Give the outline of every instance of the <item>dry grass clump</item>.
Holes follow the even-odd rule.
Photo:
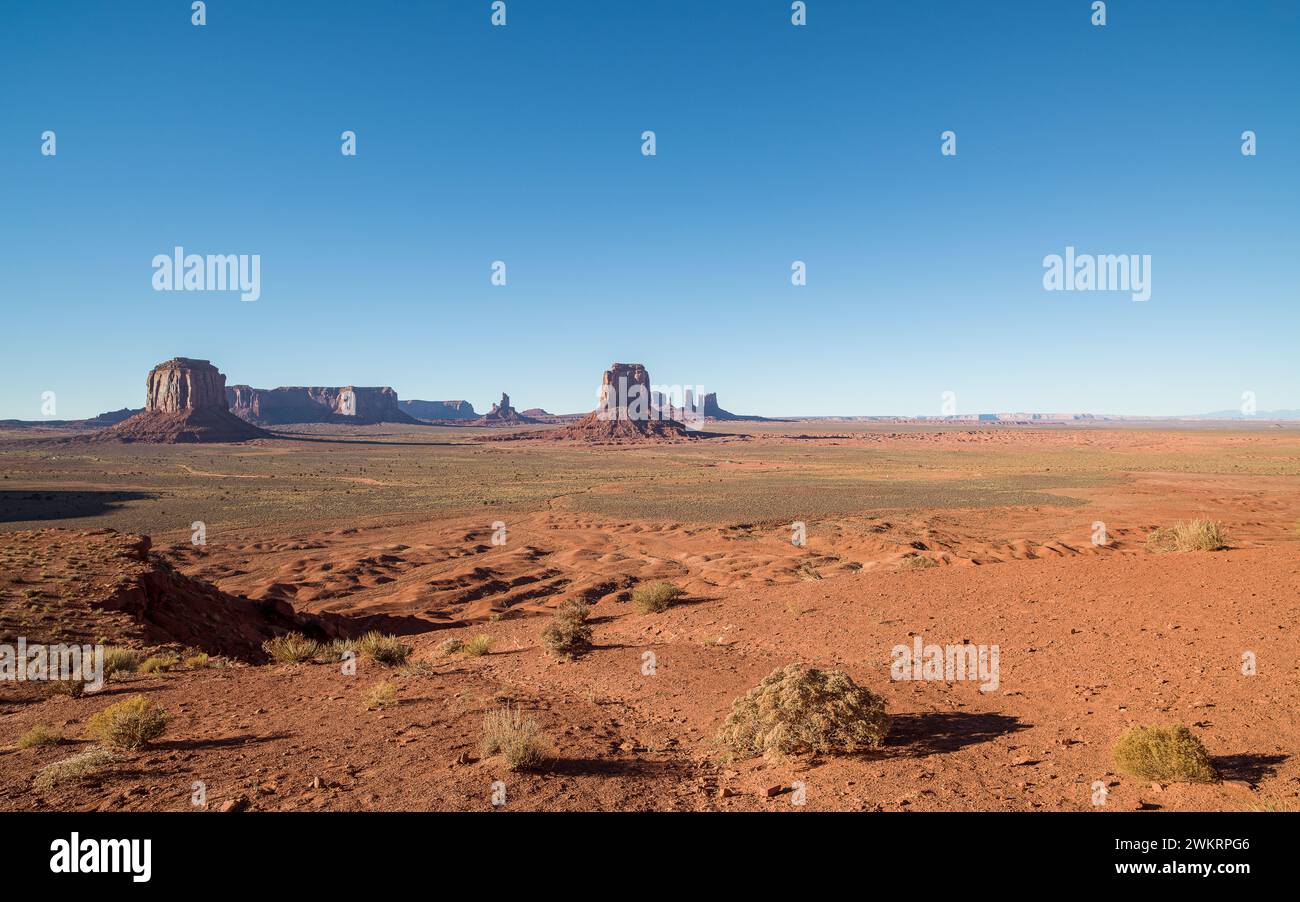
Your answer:
[[[169,653],[149,657],[140,663],[137,671],[144,674],[152,674],[166,672],[179,664],[181,660],[179,655]]]
[[[903,558],[898,565],[899,569],[908,570],[920,570],[933,568],[939,566],[939,561],[933,558],[924,555],[912,554]]]
[[[397,666],[405,664],[412,650],[410,646],[404,645],[395,635],[386,635],[373,630],[363,635],[357,643],[357,647],[360,653],[370,659],[385,666]]]
[[[464,643],[462,639],[457,638],[448,638],[439,644],[435,652],[436,657],[445,657],[462,652]]]
[[[631,600],[634,607],[641,613],[661,613],[667,610],[677,599],[685,594],[685,590],[671,582],[663,581],[638,585],[632,592]]]
[[[1213,551],[1228,548],[1226,529],[1222,523],[1207,519],[1197,519],[1185,524],[1181,522],[1173,526],[1157,529],[1148,536],[1147,544],[1153,551],[1167,552]]]
[[[533,770],[541,767],[549,758],[550,752],[539,726],[533,718],[525,716],[519,709],[507,707],[485,714],[483,734],[480,745],[480,751],[485,757],[501,753],[509,770]]]
[[[372,711],[388,708],[397,705],[397,689],[390,681],[383,681],[370,687],[365,698],[365,710]]]
[[[60,734],[49,727],[38,723],[20,737],[17,742],[18,747],[24,749],[51,746],[61,743],[63,738]]]
[[[839,671],[825,671],[794,664],[775,670],[744,696],[736,700],[718,735],[718,742],[733,755],[742,758],[762,756],[778,759],[793,754],[812,752],[829,753],[854,753],[880,747],[888,731],[889,719],[883,699],[866,689],[857,686],[849,676]]]
[[[1121,771],[1143,779],[1164,782],[1214,782],[1218,776],[1201,741],[1186,726],[1133,726],[1121,736],[1114,749],[1114,761]]]
[[[169,718],[167,713],[140,694],[109,706],[92,717],[87,726],[87,735],[116,748],[131,750],[140,749],[164,733]]]
[[[48,790],[58,785],[69,781],[83,779],[98,773],[108,766],[120,760],[118,755],[111,750],[99,746],[95,746],[78,754],[46,766],[34,778],[33,787],[38,790]]]
[[[572,660],[591,649],[592,630],[587,621],[591,607],[581,600],[569,600],[562,603],[556,610],[552,623],[546,627],[541,636],[542,645],[548,653],[563,660]]]
[[[111,679],[118,675],[135,673],[141,665],[141,658],[140,653],[131,648],[116,646],[105,647],[104,658],[104,675],[106,679]]]
[[[310,662],[321,650],[320,643],[297,632],[290,632],[263,642],[263,649],[275,663],[292,664]]]
[[[493,641],[492,637],[485,634],[480,634],[464,642],[460,649],[461,653],[469,657],[478,657],[487,654]]]
[[[48,692],[52,695],[63,695],[75,698],[80,698],[84,695],[87,682],[83,676],[74,676],[66,679],[50,679],[47,684]]]

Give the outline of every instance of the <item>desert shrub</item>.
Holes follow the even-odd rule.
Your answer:
[[[18,747],[23,749],[56,745],[62,742],[62,737],[59,733],[44,725],[39,724],[34,726],[20,737],[17,743]]]
[[[438,645],[436,654],[441,657],[449,656],[463,651],[464,644],[463,640],[456,638],[448,638]]]
[[[138,671],[145,674],[150,674],[166,672],[180,663],[180,657],[175,654],[163,654],[149,657],[139,664]]]
[[[461,650],[462,653],[470,657],[478,657],[487,654],[493,641],[492,637],[485,634],[480,634],[463,643]]]
[[[371,631],[363,635],[357,644],[359,650],[361,654],[385,666],[397,666],[405,663],[411,652],[411,647],[403,644],[396,636],[382,634],[376,631]]]
[[[663,581],[638,585],[633,591],[631,598],[632,603],[637,610],[642,613],[661,613],[665,611],[680,597],[685,594],[684,590],[672,583]]]
[[[391,707],[397,704],[397,689],[390,681],[383,681],[370,687],[365,697],[365,709],[372,711]]]
[[[1143,779],[1164,782],[1213,782],[1218,778],[1202,742],[1185,726],[1133,726],[1121,736],[1114,749],[1114,760],[1119,770]]]
[[[427,658],[419,658],[410,660],[399,669],[399,674],[406,677],[423,677],[430,676],[436,673],[435,662]]]
[[[1179,523],[1173,526],[1157,529],[1148,536],[1147,542],[1149,547],[1156,551],[1169,552],[1212,551],[1227,548],[1227,530],[1221,522],[1205,519],[1197,519],[1185,524]]]
[[[39,790],[47,790],[66,782],[85,778],[93,775],[119,760],[118,755],[109,749],[96,746],[83,752],[44,767],[34,778],[33,787]]]
[[[939,562],[933,558],[922,555],[913,554],[904,557],[898,564],[899,568],[905,570],[917,570],[933,568],[939,566]]]
[[[207,653],[197,652],[185,656],[182,660],[182,664],[188,668],[199,669],[208,667],[211,662],[211,658]]]
[[[51,695],[63,695],[75,698],[83,697],[87,681],[81,676],[74,676],[66,679],[50,679],[47,684],[48,690]]]
[[[291,632],[273,638],[264,642],[263,649],[275,663],[292,664],[310,662],[320,651],[320,645],[317,641],[295,632]]]
[[[359,656],[359,648],[357,640],[353,639],[336,638],[322,645],[317,655],[327,662],[332,663],[342,662],[344,655],[350,652],[355,656]]]
[[[505,707],[485,715],[480,751],[485,756],[501,753],[509,770],[527,770],[539,768],[549,758],[549,750],[536,721],[516,708]]]
[[[557,658],[572,660],[591,648],[592,630],[586,622],[591,608],[582,601],[570,600],[561,604],[555,612],[553,621],[544,630],[541,637],[542,644],[546,651]]]
[[[140,694],[111,705],[93,716],[87,726],[87,734],[113,747],[130,750],[141,748],[164,733],[168,720],[167,713]]]
[[[792,754],[811,752],[855,753],[881,746],[890,726],[883,699],[866,689],[857,686],[849,676],[839,671],[825,671],[794,664],[773,671],[743,697],[736,700],[718,736],[719,743],[733,755],[743,758],[762,756],[779,758]]]
[[[128,674],[136,672],[140,666],[141,660],[140,654],[133,649],[117,646],[110,646],[105,648],[104,659],[104,674],[106,679],[111,679],[118,674]]]

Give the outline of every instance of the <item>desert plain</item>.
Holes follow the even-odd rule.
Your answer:
[[[1042,810],[1296,810],[1300,796],[1300,432],[1294,424],[1141,424],[1037,427],[824,422],[715,422],[716,438],[628,447],[500,439],[500,429],[421,425],[303,425],[274,429],[274,437],[226,445],[79,444],[21,429],[0,435],[0,641],[102,642],[137,648],[163,664],[113,678],[103,690],[73,698],[30,683],[0,685],[0,808],[10,810]],[[776,668],[795,663],[842,671],[884,699],[892,724],[883,746],[871,752],[732,759],[715,741],[731,705]],[[98,710],[140,694],[169,713],[165,735],[82,779],[39,785],[40,770],[91,745],[84,730]],[[1203,740],[1220,778],[1210,783],[1157,783],[1119,772],[1111,749],[1129,726],[1184,724]],[[258,652],[263,633],[296,622],[325,639],[376,630],[399,637],[418,666],[385,666],[363,656],[350,674],[336,662],[277,664]],[[926,643],[998,646],[1000,671],[994,691],[974,680],[892,680],[891,651],[920,637]],[[479,747],[485,716],[506,706],[534,719],[549,750],[546,766],[516,771]],[[558,605],[575,598],[591,603],[592,648],[570,661],[546,653],[540,637]],[[1223,524],[1228,546],[1218,551],[1162,552],[1147,541],[1154,531],[1199,518]],[[668,610],[642,614],[629,600],[637,585],[663,580],[684,591]],[[19,738],[44,726],[58,741],[24,748]],[[448,639],[472,645],[482,654],[447,653]]]

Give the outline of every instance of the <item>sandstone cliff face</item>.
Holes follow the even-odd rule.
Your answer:
[[[396,393],[391,387],[282,387],[274,389],[259,389],[246,385],[234,385],[225,390],[231,411],[246,421],[265,425],[297,423],[336,422],[345,423],[414,422],[413,418],[401,409]]]
[[[190,409],[214,408],[224,410],[228,408],[225,390],[225,377],[209,361],[177,357],[156,366],[148,373],[146,411],[174,412]]]
[[[178,357],[155,366],[148,375],[145,410],[93,435],[90,440],[155,443],[235,442],[267,437],[267,433],[248,424],[229,412],[224,377],[209,361]]]

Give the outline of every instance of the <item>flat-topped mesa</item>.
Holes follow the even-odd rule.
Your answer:
[[[225,391],[232,412],[248,422],[269,425],[296,423],[317,423],[342,422],[370,424],[384,422],[411,423],[414,419],[402,410],[396,393],[390,386],[373,387],[341,386],[337,387],[301,386],[260,389],[245,385],[229,386]]]
[[[641,364],[627,364],[615,362],[603,375],[596,415],[599,420],[618,421],[647,422],[653,419],[651,386],[646,368]]]
[[[480,416],[469,402],[462,400],[431,401],[423,400],[403,400],[398,402],[401,410],[407,414],[419,419],[432,420],[460,420],[475,419]]]
[[[151,368],[147,378],[146,411],[173,412],[194,409],[228,409],[225,387],[225,377],[209,361],[181,357],[177,357]]]

